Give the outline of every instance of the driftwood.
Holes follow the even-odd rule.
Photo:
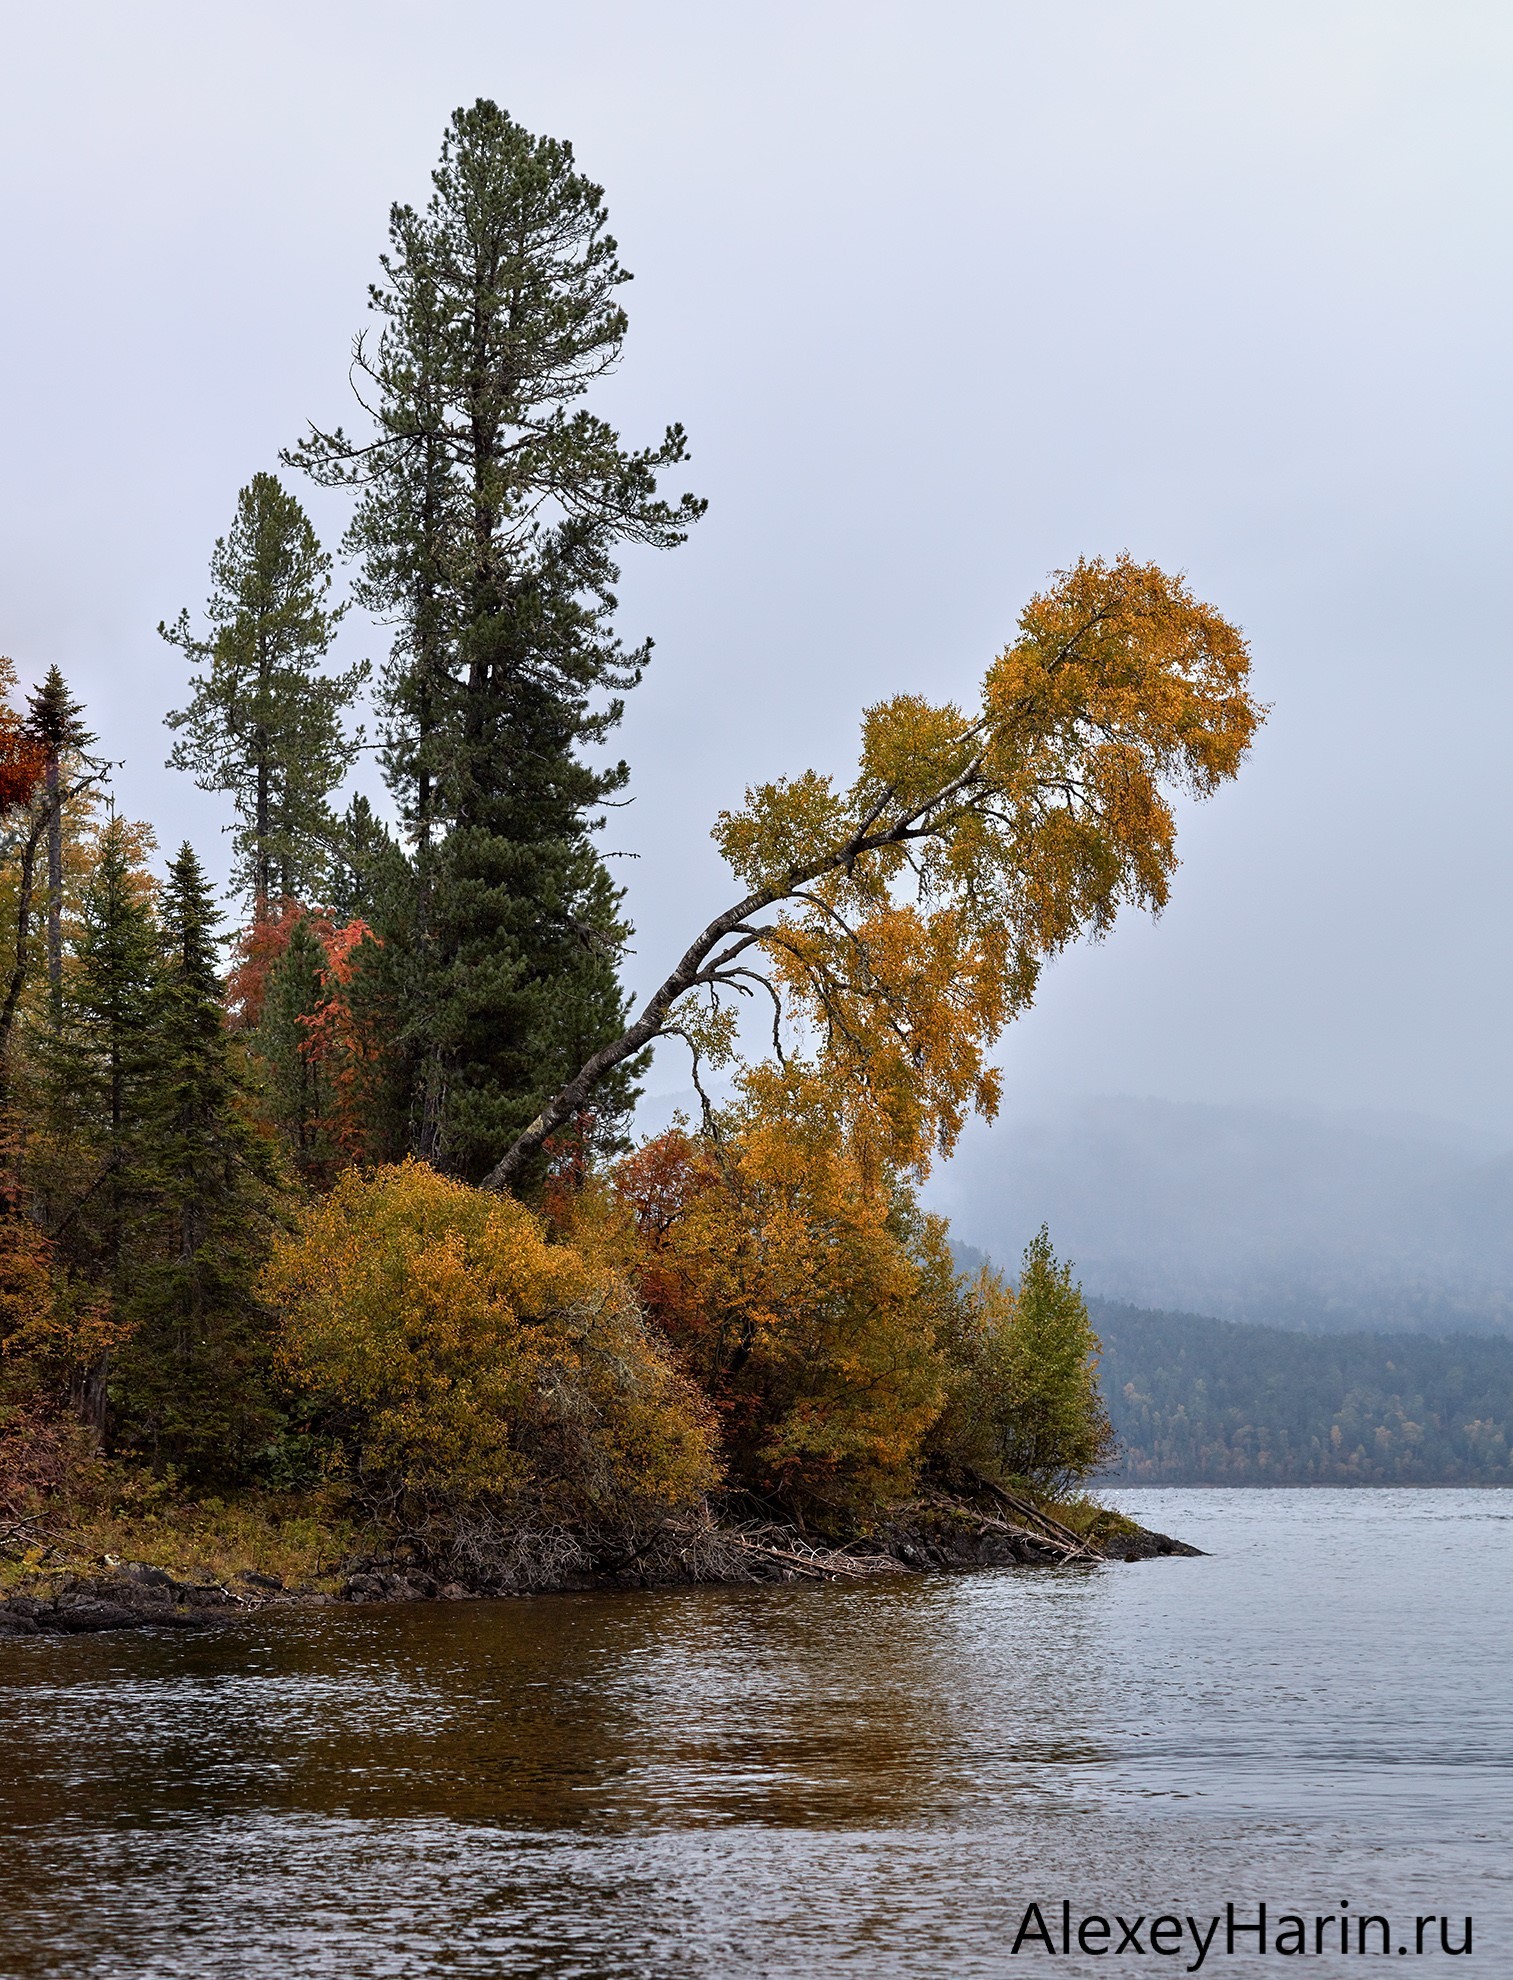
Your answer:
[[[979,1474],[973,1474],[976,1481],[1012,1510],[1041,1531],[1035,1537],[1045,1537],[1066,1551],[1068,1558],[1103,1560],[1109,1558],[1103,1551],[1038,1507]]]
[[[790,1528],[739,1528],[726,1534],[727,1538],[748,1555],[771,1560],[811,1578],[823,1580],[836,1577],[857,1578],[908,1571],[889,1555],[854,1555],[841,1550],[816,1548],[794,1535]],[[777,1544],[772,1536],[782,1534],[783,1544]]]
[[[783,1524],[726,1528],[725,1539],[750,1558],[768,1561],[814,1580],[851,1579],[910,1572],[909,1561],[918,1565],[917,1556],[906,1547],[904,1561],[886,1553],[854,1553],[844,1548],[830,1549],[813,1546]],[[989,1533],[1003,1534],[1029,1550],[1031,1556],[1050,1554],[1064,1561],[1096,1561],[1107,1558],[1047,1514],[1007,1493],[1000,1495],[1014,1511],[1022,1513],[1022,1524],[973,1508],[970,1514],[978,1538]],[[958,1501],[943,1500],[940,1505],[958,1516],[965,1510]],[[927,1551],[932,1547],[927,1531],[920,1537]]]
[[[977,1513],[978,1532],[1002,1532],[1042,1553],[1047,1550],[1060,1556],[1063,1561],[1098,1561],[1105,1558],[1102,1554],[1091,1551],[1074,1536],[1067,1537],[1047,1531],[1037,1530],[986,1514]]]
[[[37,1514],[21,1518],[0,1531],[0,1548],[10,1548],[18,1542],[25,1548],[43,1544],[50,1552],[57,1538],[42,1528],[40,1523],[44,1515]]]

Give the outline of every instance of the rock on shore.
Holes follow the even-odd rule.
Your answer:
[[[365,1557],[349,1561],[337,1597],[306,1588],[286,1590],[278,1578],[246,1569],[236,1577],[237,1588],[221,1582],[184,1583],[157,1566],[115,1563],[96,1575],[68,1578],[46,1592],[14,1595],[0,1603],[0,1637],[88,1634],[134,1628],[201,1629],[272,1605],[311,1606],[331,1602],[386,1604],[576,1590],[846,1580],[901,1573],[960,1572],[1013,1565],[1091,1564],[1199,1554],[1190,1544],[1121,1520],[1090,1541],[1080,1540],[1052,1517],[1024,1507],[1025,1521],[1000,1517],[941,1497],[903,1510],[868,1536],[841,1546],[824,1544],[788,1525],[758,1522],[701,1528],[697,1545],[683,1544],[684,1537],[668,1532],[656,1548],[611,1561],[584,1553],[575,1562],[521,1563],[513,1573],[473,1578],[469,1585],[432,1575],[418,1559]]]
[[[71,1578],[46,1595],[15,1595],[0,1604],[0,1635],[74,1635],[148,1626],[187,1629],[202,1628],[250,1605],[221,1584],[189,1584],[177,1581],[164,1570],[148,1565],[126,1565],[95,1576]]]

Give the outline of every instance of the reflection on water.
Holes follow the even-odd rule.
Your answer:
[[[1,1643],[0,1968],[8,1975],[177,1976],[987,1974],[1110,1970],[1113,1961],[1007,1953],[1026,1904],[1211,1914],[1228,1900],[1296,1909],[1476,1913],[1480,1971],[1513,1970],[1508,1880],[1513,1498],[1493,1493],[1127,1493],[1136,1511],[1212,1550],[1210,1558],[835,1587],[696,1591],[264,1616],[210,1637],[140,1636]],[[1217,1962],[1225,1974],[1276,1967],[1237,1956]]]

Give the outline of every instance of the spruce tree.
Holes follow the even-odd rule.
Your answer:
[[[129,1306],[141,1257],[142,1215],[148,1192],[149,1121],[158,1066],[155,1032],[160,947],[148,879],[140,865],[131,827],[112,813],[100,836],[96,864],[83,895],[71,971],[66,972],[60,1020],[42,1041],[43,1130],[31,1166],[43,1220],[61,1266],[117,1322]],[[109,1365],[103,1356],[85,1384],[84,1413],[103,1430]]]
[[[122,1316],[133,1324],[112,1384],[119,1439],[197,1480],[238,1477],[277,1424],[266,1397],[267,1337],[252,1289],[269,1229],[269,1153],[246,1121],[244,1078],[226,1026],[210,889],[192,847],[185,844],[170,868],[161,903],[161,953],[150,1024],[151,1048],[136,1175],[141,1203],[134,1269]]]
[[[84,725],[82,705],[72,696],[59,669],[53,664],[41,685],[28,696],[28,730],[42,742],[46,752],[44,787],[49,808],[47,838],[46,957],[50,1005],[55,1022],[61,1010],[63,941],[62,937],[64,814],[68,799],[68,773],[71,758],[82,757],[98,739]]]
[[[210,638],[194,635],[187,610],[159,632],[199,669],[189,706],[168,716],[169,726],[183,732],[169,759],[170,766],[190,771],[202,789],[231,793],[236,810],[234,878],[260,915],[275,897],[319,898],[327,881],[333,825],[327,799],[354,761],[362,738],[345,735],[342,720],[369,672],[366,661],[334,674],[320,669],[346,606],[328,604],[331,564],[299,502],[270,474],[259,472],[241,492],[229,536],[218,540],[211,559]]]
[[[337,823],[332,843],[332,866],[325,902],[337,924],[357,917],[371,924],[391,918],[395,902],[406,900],[408,875],[402,850],[365,795],[356,794]]]
[[[373,304],[382,327],[374,350],[359,338],[356,363],[378,432],[368,441],[315,431],[294,457],[320,480],[364,488],[347,547],[361,560],[364,603],[397,623],[396,647],[383,686],[387,771],[416,853],[405,923],[385,933],[411,951],[412,1146],[464,1175],[481,1175],[559,1081],[624,1023],[617,964],[626,934],[615,890],[590,837],[599,808],[625,785],[626,766],[592,767],[583,754],[605,743],[651,649],[624,650],[612,628],[619,545],[675,546],[705,506],[689,494],[672,504],[657,494],[659,475],[685,457],[683,430],[670,426],[658,448],[628,451],[613,428],[577,402],[618,363],[627,326],[616,292],[628,278],[607,230],[602,191],[578,172],[568,143],[531,136],[490,101],[453,114],[425,211],[397,204]],[[633,1066],[599,1098],[609,1117],[629,1102]]]
[[[252,1044],[264,1072],[264,1099],[270,1116],[284,1138],[292,1165],[302,1180],[316,1185],[331,1180],[336,1154],[328,1122],[331,1104],[319,1044],[311,1026],[329,996],[325,950],[307,915],[294,923],[285,949],[269,970],[266,992]]]

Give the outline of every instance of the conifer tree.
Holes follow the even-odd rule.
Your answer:
[[[315,431],[294,457],[322,482],[357,482],[365,490],[348,542],[363,564],[364,602],[397,622],[395,655],[384,684],[387,769],[415,848],[415,882],[403,936],[413,953],[413,1146],[462,1174],[482,1174],[492,1150],[533,1116],[557,1075],[614,1034],[624,1015],[615,966],[625,938],[618,896],[590,839],[596,811],[625,784],[626,766],[591,767],[583,755],[608,739],[650,650],[624,651],[612,629],[618,545],[675,546],[705,506],[689,494],[673,505],[657,495],[658,476],[685,457],[684,433],[673,425],[657,448],[628,451],[612,427],[576,402],[619,361],[627,322],[615,294],[627,278],[607,230],[602,192],[576,170],[570,145],[526,132],[491,101],[453,115],[426,208],[393,207],[382,281],[371,294],[383,328],[373,351],[359,338],[356,363],[378,430],[366,444]],[[628,1064],[595,1097],[607,1118],[625,1106],[636,1067]]]
[[[64,815],[70,792],[66,781],[70,758],[83,756],[97,740],[84,725],[82,705],[72,696],[57,665],[51,666],[41,685],[28,697],[28,728],[46,750],[44,788],[48,805],[46,955],[50,1005],[55,1022],[61,1010],[63,941],[62,936]]]
[[[329,1181],[335,1155],[328,1124],[331,1100],[319,1045],[312,1028],[328,998],[326,951],[308,916],[300,916],[293,924],[286,947],[270,969],[253,1048],[264,1069],[266,1101],[270,1115],[285,1139],[295,1172],[308,1183]]]
[[[325,901],[337,923],[359,917],[371,923],[391,917],[393,903],[405,897],[407,875],[402,851],[366,796],[359,793],[353,797],[346,811],[337,822],[332,847],[332,866]]]
[[[158,991],[159,945],[149,880],[141,868],[133,829],[112,813],[100,836],[96,866],[84,893],[71,971],[66,972],[60,1022],[42,1042],[46,1134],[32,1169],[44,1222],[61,1266],[118,1320],[130,1301],[140,1253],[143,1208],[148,1192],[148,1126],[158,1068],[155,1025]],[[104,1429],[108,1364],[103,1356],[85,1383],[84,1414]]]
[[[368,673],[366,661],[332,674],[319,671],[346,606],[328,604],[331,564],[299,502],[270,474],[259,472],[241,492],[229,536],[218,540],[211,559],[210,638],[194,635],[187,610],[159,632],[199,669],[189,707],[168,715],[169,726],[183,732],[169,759],[170,766],[191,771],[202,789],[231,793],[237,814],[234,879],[260,914],[277,895],[318,899],[327,880],[332,832],[328,798],[354,761],[362,739],[345,735],[342,720]]]
[[[137,1260],[123,1315],[132,1323],[114,1386],[120,1439],[195,1477],[234,1477],[275,1425],[264,1390],[266,1350],[251,1284],[262,1263],[268,1231],[269,1154],[245,1118],[245,1078],[226,1027],[210,890],[193,849],[184,844],[170,869],[160,908],[162,951],[151,1015],[151,1049],[139,1168],[142,1207]]]

